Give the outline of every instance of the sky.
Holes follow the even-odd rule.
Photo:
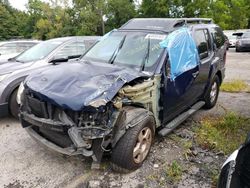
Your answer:
[[[28,0],[9,0],[10,4],[14,7],[20,10],[25,10],[26,9],[25,6],[28,2]]]
[[[9,1],[11,5],[12,6],[17,9],[24,11],[26,10],[26,6],[28,2],[28,0],[9,0]],[[72,1],[70,0],[68,0],[68,1],[68,2],[70,6]],[[49,0],[41,0],[44,2],[49,2]]]

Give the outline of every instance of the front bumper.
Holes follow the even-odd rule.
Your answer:
[[[46,128],[47,129],[52,130],[56,132],[63,132],[63,129],[66,125],[60,122],[54,121],[52,120],[35,117],[34,115],[26,113],[27,112],[21,112],[20,115],[22,125],[26,130],[31,137],[38,142],[43,145],[50,149],[59,153],[64,154],[71,156],[76,155],[82,155],[88,157],[90,157],[94,155],[93,151],[83,147],[78,147],[78,145],[72,144],[72,146],[64,148],[65,147],[60,147],[60,146],[47,139],[34,130],[34,127]]]
[[[64,148],[60,147],[44,138],[45,137],[40,136],[37,132],[32,129],[32,127],[27,127],[26,130],[31,137],[38,142],[43,145],[50,149],[50,150],[55,151],[59,153],[71,156],[75,155],[79,155],[81,154],[87,157],[91,157],[93,155],[93,151],[85,150],[87,149],[81,148],[80,150],[76,150],[72,147]]]
[[[9,112],[8,105],[8,103],[2,103],[4,104],[0,104],[0,118],[7,116],[8,116]]]

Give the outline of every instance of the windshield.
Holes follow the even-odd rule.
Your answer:
[[[242,38],[250,38],[250,32],[245,32],[247,33],[243,33]]]
[[[25,62],[35,61],[43,59],[49,55],[54,49],[61,45],[64,41],[60,40],[51,40],[53,41],[48,41],[42,42],[29,49],[20,55],[16,58],[16,61]]]
[[[107,37],[102,38],[101,41],[96,44],[90,51],[86,53],[82,60],[96,61],[106,63],[117,64],[125,66],[139,70],[142,70],[151,68],[155,65],[163,50],[158,43],[165,39],[166,35],[158,34],[151,34],[140,32],[117,32],[113,32]]]

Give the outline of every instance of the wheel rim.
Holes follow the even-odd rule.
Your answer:
[[[217,93],[217,84],[218,83],[214,82],[211,89],[210,96],[210,100],[212,104],[214,101],[215,101]]]
[[[140,163],[144,161],[144,160],[147,156],[151,146],[152,142],[152,132],[150,128],[146,127],[142,129],[138,135],[137,142],[134,148],[133,153],[134,162],[136,163]]]

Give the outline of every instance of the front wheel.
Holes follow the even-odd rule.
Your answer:
[[[154,130],[155,124],[154,117],[150,115],[150,116],[146,117],[144,120],[134,127],[128,129],[124,136],[120,139],[116,146],[113,148],[111,157],[112,165],[113,170],[119,172],[126,173],[130,171],[138,169],[142,164],[145,159],[146,159],[148,155],[153,142],[154,136]]]
[[[12,94],[9,101],[9,109],[12,116],[17,119],[20,117],[18,117],[19,111],[19,106],[16,99],[17,98],[17,94],[18,90],[17,88]]]
[[[218,98],[220,86],[220,81],[218,76],[216,75],[213,79],[210,86],[209,85],[208,91],[204,99],[205,101],[205,103],[204,108],[209,109],[213,108],[216,104]]]

